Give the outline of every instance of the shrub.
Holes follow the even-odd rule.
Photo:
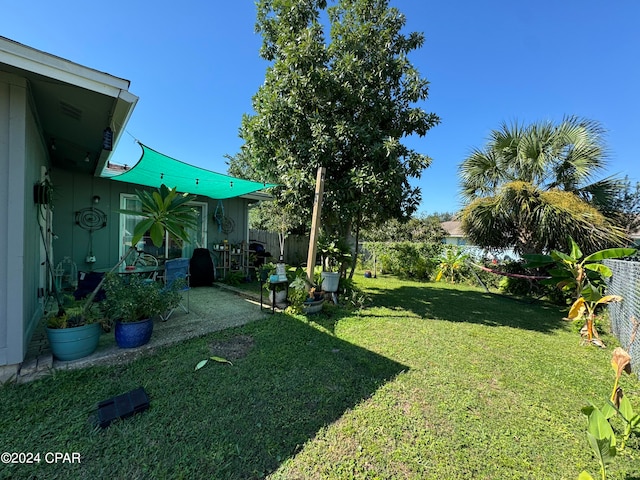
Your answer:
[[[422,242],[367,242],[362,246],[365,253],[362,265],[366,268],[373,269],[373,259],[375,255],[378,269],[383,273],[388,273],[396,275],[402,278],[409,278],[417,280],[429,280],[434,276],[437,266],[436,259],[442,251],[443,245],[438,243]]]

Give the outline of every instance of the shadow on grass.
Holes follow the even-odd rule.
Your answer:
[[[14,386],[0,392],[2,404],[13,405],[11,414],[0,420],[3,443],[19,451],[76,451],[82,454],[82,463],[78,465],[10,465],[9,475],[18,478],[23,474],[37,478],[190,478],[244,479],[262,478],[275,470],[321,430],[373,395],[376,390],[408,367],[330,335],[303,321],[277,313],[264,321],[190,341],[129,364],[63,373],[33,384]],[[151,399],[150,410],[115,424],[104,430],[93,430],[87,419],[87,412],[101,400],[143,385]],[[196,362],[217,352],[211,347],[240,337],[246,349],[245,356],[233,360],[233,366],[212,362],[194,372]]]
[[[564,315],[559,307],[538,300],[532,303],[530,299],[523,300],[498,294],[476,291],[444,284],[425,284],[398,287],[391,296],[388,289],[369,288],[368,291],[372,296],[375,305],[395,309],[407,310],[423,318],[432,318],[455,322],[463,322],[497,326],[503,326],[543,332],[548,332],[564,327],[562,319]]]

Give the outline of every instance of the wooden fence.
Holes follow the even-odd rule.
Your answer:
[[[309,240],[308,236],[289,235],[285,240],[284,259],[287,264],[294,266],[302,265],[306,263],[307,259]],[[277,260],[280,252],[278,233],[259,230],[250,229],[249,234],[249,243],[255,242],[264,245],[266,251],[270,253],[275,261]]]

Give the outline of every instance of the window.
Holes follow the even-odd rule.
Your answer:
[[[208,206],[206,202],[190,202],[188,205],[194,208],[198,212],[197,225],[197,229],[187,229],[190,241],[181,245],[173,239],[170,239],[168,243],[165,241],[162,247],[156,247],[152,242],[150,237],[146,234],[137,245],[137,249],[155,256],[161,261],[168,259],[181,257],[190,258],[195,248],[204,247],[207,245],[207,224]],[[143,218],[139,216],[120,214],[120,237],[122,240],[120,247],[120,256],[124,255],[131,245],[135,225]],[[121,194],[120,199],[120,208],[126,210],[141,211],[141,203],[136,195],[128,194]]]

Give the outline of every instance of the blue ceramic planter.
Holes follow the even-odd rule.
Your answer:
[[[89,355],[96,350],[102,330],[99,322],[78,327],[59,329],[55,329],[47,328],[47,337],[53,354],[58,360],[67,361],[75,360]]]
[[[116,343],[121,348],[133,348],[141,346],[149,342],[153,329],[153,318],[147,319],[135,322],[124,322],[116,321],[114,330]]]

